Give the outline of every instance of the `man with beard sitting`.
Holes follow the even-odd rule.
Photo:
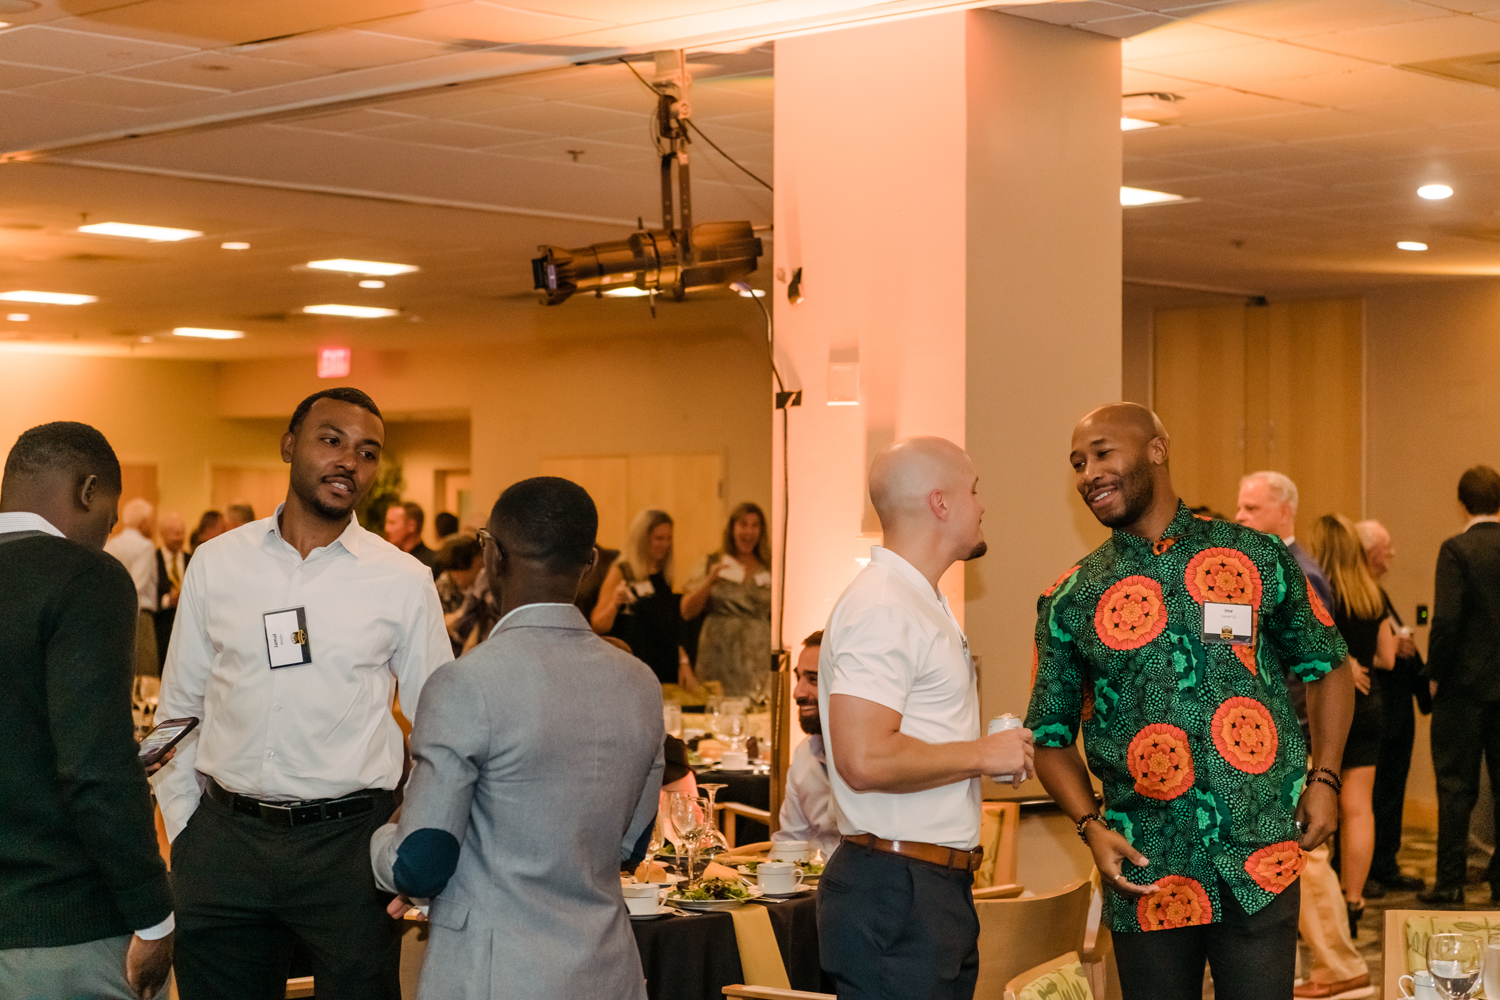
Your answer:
[[[786,790],[779,816],[779,828],[771,837],[772,843],[805,842],[810,850],[821,851],[825,864],[831,858],[840,841],[837,819],[827,767],[818,702],[818,669],[823,633],[820,629],[807,637],[795,668],[796,683],[792,693],[798,707],[799,724],[808,738],[796,747],[789,768]]]

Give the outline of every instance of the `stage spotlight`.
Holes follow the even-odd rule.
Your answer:
[[[547,305],[558,305],[576,292],[593,291],[600,293],[629,286],[649,292],[669,293],[679,300],[691,290],[728,285],[754,272],[764,247],[748,221],[703,223],[692,227],[686,248],[680,244],[680,230],[639,230],[627,238],[574,249],[540,247],[542,255],[532,260],[535,288],[542,292]]]

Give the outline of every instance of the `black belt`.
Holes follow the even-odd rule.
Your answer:
[[[277,802],[261,800],[228,791],[210,777],[207,781],[206,795],[212,800],[231,809],[276,825],[290,827],[346,818],[370,812],[376,807],[373,793],[361,793],[337,799],[289,802]]]

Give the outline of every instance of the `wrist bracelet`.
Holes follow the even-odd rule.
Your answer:
[[[1091,812],[1077,821],[1076,826],[1078,837],[1086,843],[1086,826],[1091,822],[1096,822],[1103,823],[1102,817],[1096,812]]]
[[[1308,786],[1312,783],[1321,783],[1329,787],[1334,790],[1336,796],[1341,795],[1341,788],[1322,774],[1314,773],[1309,775],[1308,780]]]
[[[1320,773],[1328,776],[1326,782],[1334,788],[1335,792],[1341,794],[1342,786],[1342,781],[1340,776],[1332,770],[1324,767],[1316,767],[1311,769],[1309,778]]]

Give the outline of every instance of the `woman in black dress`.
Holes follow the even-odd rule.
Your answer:
[[[591,615],[591,624],[596,633],[616,637],[628,644],[633,654],[650,666],[661,683],[676,683],[691,688],[698,687],[680,652],[683,625],[680,610],[681,596],[672,590],[673,520],[666,512],[646,508],[632,522],[625,547],[604,578],[598,601]]]
[[[1373,787],[1380,742],[1382,713],[1378,689],[1372,687],[1370,671],[1393,669],[1398,636],[1387,614],[1382,594],[1369,569],[1365,552],[1351,521],[1341,515],[1325,515],[1315,522],[1308,547],[1323,569],[1334,596],[1333,618],[1355,662],[1356,694],[1354,717],[1344,751],[1341,770],[1340,837],[1341,881],[1349,913],[1351,936],[1356,934],[1358,920],[1364,909],[1363,893],[1374,851]]]

